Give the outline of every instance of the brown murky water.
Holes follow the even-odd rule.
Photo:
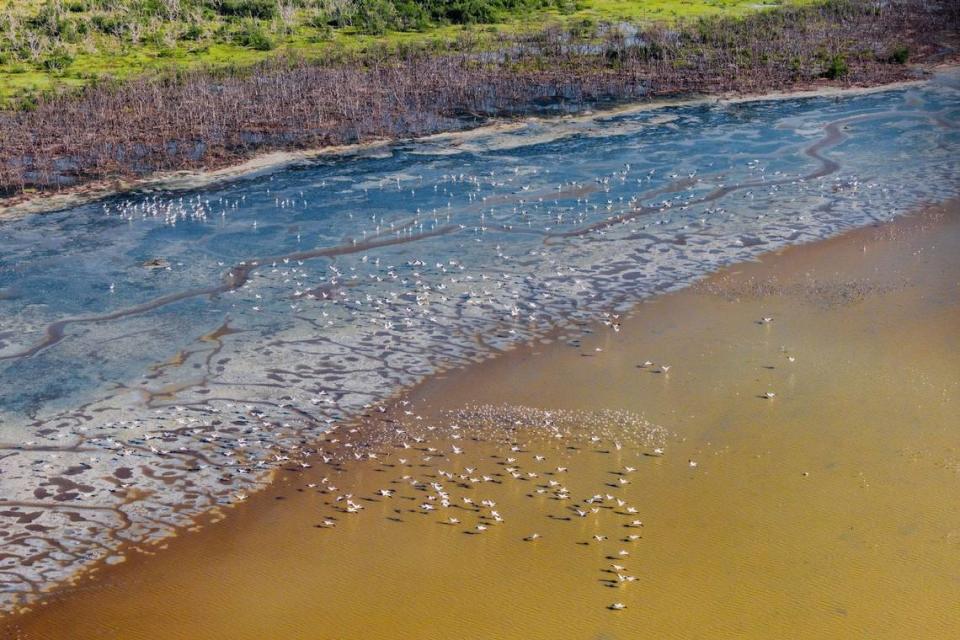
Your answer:
[[[960,638],[960,284],[960,207],[954,202],[933,211],[726,270],[697,287],[642,303],[617,331],[603,326],[574,347],[564,340],[533,346],[421,385],[398,415],[408,433],[425,436],[408,449],[380,443],[376,458],[286,472],[275,485],[196,534],[180,536],[155,556],[133,553],[126,564],[107,568],[17,620],[9,621],[4,637],[33,638],[906,638]],[[461,423],[446,412],[475,404],[537,406],[583,422],[582,438],[551,438],[549,428],[520,429],[509,437],[451,438],[449,430],[428,431],[424,425]],[[666,428],[670,436],[625,433],[596,412],[619,409]],[[543,423],[544,415],[497,409],[497,416]],[[442,508],[431,482],[441,483],[453,506]],[[346,514],[347,499],[364,509]]]

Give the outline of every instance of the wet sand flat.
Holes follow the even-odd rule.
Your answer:
[[[158,554],[130,552],[128,562],[103,569],[0,628],[10,638],[593,638],[792,637],[942,638],[960,636],[960,511],[960,435],[956,420],[960,381],[960,205],[955,200],[917,214],[723,270],[690,289],[653,298],[626,316],[504,354],[499,358],[433,378],[396,403],[328,436],[308,468],[292,465],[271,485],[199,532],[172,538]]]
[[[703,102],[558,120],[527,120],[514,126],[359,150],[348,162],[330,158],[255,178],[184,193],[141,193],[5,223],[0,238],[0,390],[0,611],[15,609],[129,545],[162,539],[209,509],[218,510],[263,487],[283,461],[293,465],[322,433],[438,373],[467,366],[551,333],[557,326],[575,330],[613,310],[624,313],[643,299],[686,286],[711,272],[787,245],[807,243],[907,213],[920,204],[955,198],[960,150],[960,74],[946,70],[915,86],[856,95],[716,104]]]

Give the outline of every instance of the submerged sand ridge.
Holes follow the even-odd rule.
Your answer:
[[[227,520],[174,540],[155,557],[136,554],[7,626],[10,637],[237,638],[275,637],[332,638],[576,638],[798,637],[945,638],[959,632],[952,605],[960,598],[960,513],[960,438],[954,422],[960,390],[960,281],[960,208],[955,201],[927,212],[725,269],[694,288],[660,296],[579,336],[568,333],[422,384],[383,412],[373,406],[363,422],[328,433],[307,469],[289,460],[274,485],[232,510]]]

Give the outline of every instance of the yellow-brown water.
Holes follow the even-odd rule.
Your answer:
[[[603,326],[575,347],[563,340],[533,346],[423,384],[411,395],[405,429],[454,421],[447,413],[470,405],[523,406],[574,412],[591,424],[570,443],[536,429],[517,433],[523,444],[514,452],[502,438],[452,440],[444,428],[407,450],[383,443],[376,458],[287,472],[273,486],[198,533],[179,536],[157,555],[135,554],[7,625],[7,637],[42,638],[960,638],[960,279],[960,214],[956,201],[934,211],[728,269],[697,287],[642,303],[617,331]],[[604,409],[627,410],[669,430],[662,455],[652,455],[657,442],[598,428],[599,441],[588,440]],[[420,508],[430,491],[409,484],[441,480],[457,507],[427,511]],[[364,509],[346,514],[335,498],[349,493]],[[595,514],[582,499],[600,493],[625,501],[605,500]],[[477,510],[461,502],[464,495],[497,503]],[[440,469],[476,479],[452,483],[436,476]],[[570,500],[556,500],[551,480],[569,489]],[[361,430],[394,428],[372,418]],[[397,490],[391,499],[374,495],[380,487]]]

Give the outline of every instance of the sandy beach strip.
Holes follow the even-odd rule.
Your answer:
[[[954,200],[887,223],[767,254],[760,260],[723,269],[693,287],[642,301],[631,313],[549,338],[476,365],[430,378],[401,399],[327,435],[310,467],[286,467],[267,490],[155,547],[126,549],[126,563],[98,567],[71,587],[58,589],[32,611],[0,621],[2,638],[580,638],[793,637],[945,638],[960,634],[952,607],[960,598],[959,435],[954,424],[960,393],[960,202]]]

